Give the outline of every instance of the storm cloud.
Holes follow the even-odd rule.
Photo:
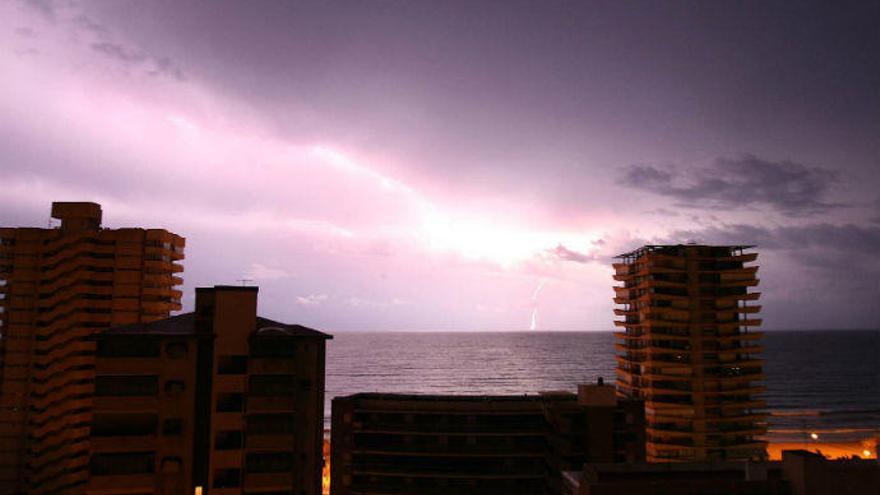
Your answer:
[[[693,239],[700,243],[713,244],[754,244],[760,249],[794,251],[815,249],[825,251],[846,259],[859,259],[860,263],[874,264],[880,260],[875,254],[880,251],[880,226],[867,225],[816,223],[797,226],[782,226],[770,227],[740,224],[716,226],[697,230],[679,230],[670,234],[668,241],[675,239]]]
[[[832,186],[839,181],[837,173],[823,167],[810,167],[791,161],[770,161],[749,154],[734,158],[718,158],[710,166],[691,168],[678,168],[647,165],[633,165],[625,168],[619,183],[624,186],[672,198],[682,206],[732,208],[768,206],[788,216],[805,216],[825,212],[845,205],[829,201]]]
[[[526,329],[535,285],[547,279],[541,302],[542,327],[558,329],[609,329],[612,318],[612,257],[645,243],[698,241],[758,245],[767,324],[775,328],[866,326],[876,321],[878,220],[876,156],[879,62],[876,28],[880,5],[813,4],[793,10],[785,3],[724,4],[712,9],[644,3],[549,3],[536,10],[533,2],[245,2],[218,0],[207,3],[123,0],[98,2],[28,0],[0,3],[0,109],[0,225],[44,226],[52,200],[90,200],[103,204],[106,227],[163,226],[187,237],[184,307],[192,307],[192,287],[252,279],[261,286],[261,312],[276,319],[335,329]]]

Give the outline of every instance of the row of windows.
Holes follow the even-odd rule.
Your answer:
[[[290,435],[294,433],[295,423],[295,417],[290,414],[279,413],[281,414],[260,414],[247,416],[245,428],[248,435],[261,436],[261,435],[284,436]],[[243,448],[245,444],[245,435],[243,431],[239,430],[223,430],[217,432],[214,439],[214,448],[217,450],[235,450]]]
[[[101,397],[122,397],[157,396],[159,392],[159,377],[155,375],[106,375],[95,377],[95,395]],[[307,379],[297,380],[293,375],[254,375],[249,378],[249,390],[248,395],[255,397],[292,397],[298,389],[308,391],[311,387],[311,381]],[[218,395],[217,412],[228,412],[241,411],[244,403],[244,393],[223,393]],[[181,380],[168,380],[164,382],[163,389],[165,393],[182,393],[185,389],[185,383]]]
[[[89,469],[90,474],[97,476],[151,474],[155,473],[155,452],[150,451],[146,452],[132,452],[95,454],[90,458]],[[183,464],[181,458],[175,456],[163,457],[160,464],[162,473],[181,473]]]
[[[91,455],[89,466],[89,473],[96,476],[149,474],[156,473],[155,451],[139,452],[105,453]],[[294,466],[294,455],[288,451],[280,453],[253,453],[246,456],[245,464],[246,472],[256,474],[282,473],[292,471]],[[222,469],[215,471],[212,484],[214,488],[236,487],[241,486],[241,469]],[[160,467],[162,473],[181,473],[183,463],[180,457],[168,456],[161,459]]]
[[[91,435],[98,437],[115,437],[155,435],[159,424],[158,415],[146,413],[97,413],[94,418],[91,429]],[[183,428],[183,420],[179,418],[168,418],[161,421],[161,435],[166,436],[178,436],[182,434]]]
[[[294,466],[294,457],[292,453],[256,453],[246,455],[245,466],[246,472],[256,474],[281,473],[292,471]],[[241,486],[242,478],[240,469],[221,469],[215,471],[212,482],[213,488],[232,488]]]
[[[103,339],[98,342],[96,351],[98,356],[111,358],[126,357],[140,357],[149,358],[160,357],[160,341],[152,339],[134,339],[128,337],[119,339],[109,338]],[[296,349],[293,345],[281,346],[276,345],[267,346],[261,341],[251,341],[252,352],[254,358],[267,357],[293,357]],[[218,373],[236,375],[247,373],[248,355],[230,355],[218,357]],[[165,357],[175,359],[186,358],[188,347],[186,342],[177,341],[165,343]]]
[[[160,341],[154,339],[140,338],[124,338],[120,339],[109,338],[98,340],[96,351],[97,356],[111,358],[125,357],[134,358],[138,357],[151,358],[160,357]],[[180,359],[186,357],[188,350],[188,346],[186,342],[170,342],[165,344],[165,357],[173,359]]]

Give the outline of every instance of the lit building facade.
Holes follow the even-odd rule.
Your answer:
[[[101,228],[101,208],[98,204],[57,202],[52,205],[52,217],[61,221],[57,228],[0,228],[0,413],[0,494],[83,493],[88,476],[89,428],[91,423],[94,374],[94,343],[87,338],[112,326],[153,321],[180,309],[181,260],[183,256],[184,239],[166,230],[134,228],[110,229]]]
[[[613,386],[581,386],[578,395],[566,392],[548,392],[537,395],[503,396],[410,395],[362,393],[333,399],[331,442],[331,491],[334,495],[371,494],[453,495],[500,493],[510,494],[561,493],[563,471],[580,468],[586,462],[636,462],[644,459],[644,405],[639,401],[617,400]]]
[[[97,346],[94,411],[91,435],[88,493],[106,495],[124,493],[164,495],[201,493],[215,495],[263,494],[312,495],[321,494],[322,471],[325,347],[329,335],[301,326],[281,323],[256,316],[258,288],[222,286],[196,289],[196,311],[149,323],[120,326],[94,336]]]
[[[758,395],[765,390],[759,383],[763,379],[760,340],[762,333],[753,331],[762,321],[755,316],[761,307],[753,304],[760,294],[748,290],[758,284],[757,266],[746,266],[757,259],[757,253],[746,253],[746,246],[664,245],[644,247],[620,256],[621,262],[614,264],[614,279],[624,284],[615,288],[616,315],[625,317],[614,324],[626,330],[617,334],[617,388],[621,395],[645,400],[647,427],[647,455],[649,461],[693,461],[762,458],[766,456],[766,444],[760,438],[766,434],[766,404]]]

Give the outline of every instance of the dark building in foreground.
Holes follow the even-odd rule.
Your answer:
[[[552,392],[529,396],[456,396],[377,394],[367,393],[335,398],[332,407],[331,490],[334,495],[363,494],[525,494],[558,493],[561,489],[561,471],[581,467],[584,462],[630,462],[644,459],[643,404],[639,401],[617,401],[613,386],[581,386],[578,395],[565,392]]]
[[[117,327],[96,336],[96,366],[87,491],[93,494],[196,494],[206,495],[259,494],[316,495],[321,493],[325,342],[331,336],[298,325],[288,325],[256,316],[257,287],[218,287],[196,290],[196,311],[153,322]]]
[[[758,284],[757,267],[746,265],[756,260],[758,254],[745,252],[748,246],[663,245],[647,246],[619,256],[620,262],[614,264],[614,279],[623,283],[615,288],[615,302],[623,306],[614,313],[625,318],[614,322],[626,331],[617,333],[618,351],[617,386],[621,395],[645,400],[647,424],[647,452],[649,461],[687,461],[757,459],[766,458],[766,444],[761,438],[766,432],[766,403],[759,395],[764,391],[760,339],[763,333],[752,330],[762,323],[756,316],[761,307],[750,303],[759,299],[759,293],[748,290]]]
[[[94,375],[94,344],[89,337],[112,326],[155,321],[180,308],[181,292],[175,288],[182,283],[184,239],[164,229],[125,228],[111,229],[101,227],[102,211],[99,204],[84,202],[54,202],[50,215],[61,222],[56,228],[0,228],[0,494],[84,493],[88,477],[89,425],[91,421]]]
[[[783,461],[730,461],[678,463],[588,464],[580,471],[564,473],[564,495],[682,495],[707,494],[744,495],[875,495],[880,493],[880,464],[877,460],[861,459],[829,460],[810,451],[783,451]]]

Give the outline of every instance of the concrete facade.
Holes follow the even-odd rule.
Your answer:
[[[683,461],[760,459],[766,457],[766,443],[759,438],[766,434],[766,403],[758,395],[764,392],[760,340],[762,333],[751,330],[762,323],[756,316],[761,306],[749,304],[761,295],[748,289],[758,284],[757,266],[745,266],[757,258],[757,253],[745,253],[746,246],[671,245],[667,246],[647,246],[620,256],[622,261],[614,264],[615,279],[623,284],[614,288],[616,295],[614,301],[623,306],[614,313],[625,318],[614,323],[625,332],[617,332],[617,389],[623,396],[643,399],[646,405],[648,461]]]
[[[114,325],[147,322],[167,317],[171,311],[180,309],[181,292],[174,287],[181,284],[184,239],[166,230],[134,228],[101,229],[101,207],[94,203],[56,203],[52,205],[52,217],[61,221],[57,228],[0,228],[0,412],[0,494],[83,493],[88,477],[89,427],[91,423],[94,374],[94,343],[87,338]]]

